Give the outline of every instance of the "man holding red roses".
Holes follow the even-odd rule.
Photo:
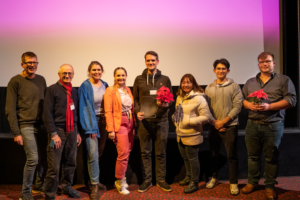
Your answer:
[[[160,70],[156,69],[159,62],[158,54],[153,51],[148,51],[145,55],[145,63],[147,68],[143,71],[142,75],[136,77],[133,87],[133,94],[135,105],[135,111],[140,122],[139,123],[138,134],[140,141],[141,153],[143,164],[143,176],[144,180],[143,184],[139,186],[138,192],[146,192],[152,185],[152,142],[155,143],[156,175],[156,185],[165,191],[172,191],[170,185],[165,182],[166,172],[166,152],[167,140],[169,129],[168,114],[171,103],[169,98],[164,98],[156,99],[159,88],[161,90],[163,86],[169,88],[171,94],[172,92],[171,80],[166,76],[162,75]]]
[[[248,154],[248,183],[241,191],[245,194],[251,193],[257,187],[260,177],[260,161],[261,151],[263,151],[265,159],[265,170],[264,175],[265,177],[266,199],[276,199],[277,195],[275,191],[275,187],[279,163],[278,158],[279,154],[278,149],[283,134],[284,124],[285,109],[296,106],[296,95],[295,88],[289,77],[275,73],[274,70],[275,63],[273,54],[268,52],[263,52],[258,57],[258,64],[260,71],[257,76],[252,78],[247,81],[242,90],[245,99],[243,102],[244,107],[248,110],[248,122],[247,122],[245,138]],[[261,89],[268,96],[262,102],[258,101],[252,102],[253,98],[251,94],[255,92],[258,94]]]

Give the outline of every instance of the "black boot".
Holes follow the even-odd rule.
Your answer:
[[[179,185],[182,186],[188,185],[190,182],[190,177],[185,177],[183,180],[179,181]]]
[[[191,181],[190,181],[189,185],[184,189],[184,193],[191,193],[198,190],[198,183]]]

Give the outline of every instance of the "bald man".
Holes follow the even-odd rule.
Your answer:
[[[59,184],[59,178],[60,164],[62,161],[62,179],[61,183],[62,189],[62,193],[68,195],[72,198],[80,198],[80,194],[71,187],[73,182],[74,173],[76,166],[77,147],[81,144],[81,138],[77,131],[78,109],[78,94],[76,89],[72,87],[71,82],[74,76],[74,71],[72,66],[68,64],[64,64],[59,69],[58,75],[59,77],[59,81],[48,88],[46,92],[45,98],[43,118],[48,134],[48,145],[47,149],[48,169],[46,177],[45,192],[45,199],[55,199],[55,195]]]

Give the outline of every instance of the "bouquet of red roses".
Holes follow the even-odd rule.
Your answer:
[[[156,94],[159,95],[155,98],[158,100],[162,103],[165,102],[169,103],[170,101],[174,101],[173,96],[173,94],[171,93],[169,88],[162,86],[161,88],[157,90]]]
[[[256,91],[247,96],[247,97],[251,97],[249,98],[249,102],[253,102],[259,104],[260,106],[263,100],[268,99],[268,98],[267,94],[263,92],[263,89],[262,89],[258,91]]]

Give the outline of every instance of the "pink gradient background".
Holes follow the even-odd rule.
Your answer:
[[[199,84],[208,84],[215,78],[211,68],[214,60],[221,57],[226,57],[236,69],[231,73],[233,78],[239,83],[244,83],[246,78],[253,76],[257,72],[256,57],[264,48],[264,40],[266,33],[276,43],[279,39],[279,0],[156,0],[147,1],[139,0],[131,0],[127,1],[115,0],[108,1],[92,0],[88,1],[54,0],[50,1],[38,0],[21,1],[17,0],[1,1],[0,3],[0,38],[1,46],[0,53],[2,62],[7,66],[13,66],[5,76],[1,75],[0,85],[6,85],[10,77],[20,72],[20,57],[22,53],[29,50],[37,53],[40,63],[38,73],[46,77],[48,84],[52,84],[57,79],[56,71],[60,65],[67,62],[73,65],[75,69],[81,75],[74,78],[75,85],[79,86],[86,77],[86,68],[91,60],[98,60],[107,67],[107,73],[102,77],[112,84],[112,70],[118,66],[123,66],[129,69],[128,85],[132,85],[135,77],[141,73],[144,67],[143,55],[148,50],[154,50],[159,53],[161,61],[159,67],[169,76],[175,86],[184,73],[202,72],[195,75]]]

